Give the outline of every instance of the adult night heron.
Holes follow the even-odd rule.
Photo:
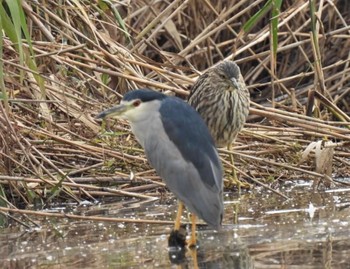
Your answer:
[[[192,87],[188,101],[191,106],[195,108],[205,121],[208,127],[217,147],[228,147],[229,151],[232,144],[243,127],[249,112],[249,93],[239,68],[233,61],[224,61],[218,65],[209,69],[201,75]],[[233,183],[239,186],[244,185],[237,178],[235,169],[233,169]],[[234,164],[233,157],[234,156],[230,155],[232,165]]]
[[[220,228],[223,215],[223,205],[222,166],[213,140],[206,125],[198,113],[190,106],[178,98],[168,96],[152,90],[142,89],[126,93],[119,105],[106,110],[98,114],[96,118],[116,117],[126,119],[130,122],[132,132],[145,151],[147,158],[151,165],[165,182],[167,186],[179,199],[179,206],[175,224],[175,231],[179,231],[183,204],[192,212],[192,231],[190,245],[195,245],[196,214],[215,230]]]

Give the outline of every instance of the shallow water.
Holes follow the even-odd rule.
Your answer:
[[[235,194],[225,195],[225,217],[223,231],[215,232],[200,226],[198,234],[199,246],[197,251],[186,250],[182,259],[176,261],[179,265],[171,264],[178,253],[169,252],[168,239],[172,226],[152,224],[116,224],[54,219],[47,219],[41,228],[28,231],[22,226],[14,226],[0,230],[0,268],[175,268],[205,268],[350,268],[350,189],[334,190],[313,192],[309,184],[300,181],[300,184],[286,185],[284,190],[279,190],[291,198],[287,200],[264,189],[256,189],[239,197]],[[120,203],[99,205],[76,210],[81,210],[90,215],[99,214],[111,217],[120,217],[171,220],[175,217],[176,203],[174,199],[158,201],[151,204],[131,207],[127,202],[122,208]]]

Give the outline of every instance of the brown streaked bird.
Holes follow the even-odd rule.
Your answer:
[[[188,100],[189,104],[197,110],[206,123],[214,140],[217,147],[228,147],[229,150],[239,133],[242,129],[246,121],[249,111],[250,95],[239,68],[237,64],[232,61],[223,61],[223,62],[209,69],[199,77],[193,86]],[[230,183],[245,187],[243,183],[238,180],[235,170],[233,168],[233,181]],[[231,162],[233,165],[233,157],[231,154]]]

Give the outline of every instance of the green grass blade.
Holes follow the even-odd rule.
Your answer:
[[[13,23],[12,23],[11,19],[8,15],[3,5],[0,5],[0,10],[1,26],[2,28],[0,29],[4,31],[4,32],[15,45],[17,49],[17,47],[18,45],[16,32],[15,32]]]
[[[21,0],[17,0],[18,6],[18,11],[19,19],[21,27],[22,33],[24,36],[26,40],[30,50],[31,55],[34,55],[34,52],[32,46],[31,38],[29,33],[27,24],[26,19],[25,13],[21,5]]]
[[[272,7],[272,17],[271,21],[272,39],[272,43],[273,53],[275,57],[277,53],[278,43],[278,17],[280,13],[281,3],[282,5],[282,0],[273,0]]]
[[[272,1],[274,0],[268,0],[262,8],[255,14],[244,24],[242,28],[244,33],[246,33],[250,31],[265,15],[268,11],[269,12],[272,6]]]
[[[6,11],[4,7],[4,2],[0,8],[0,15],[2,23],[2,27],[1,28],[10,39],[14,45],[19,54],[20,65],[24,65],[25,62],[29,68],[35,72],[33,73],[38,73],[37,65],[31,56],[33,56],[34,52],[32,46],[31,38],[27,26],[25,14],[21,5],[21,0],[5,0],[8,7],[9,15]],[[37,82],[42,91],[44,91],[44,82],[41,76],[35,75],[34,76]],[[26,39],[27,43],[29,47],[29,53],[25,50],[23,44],[22,39],[23,35]],[[20,71],[20,76],[21,82],[23,81],[24,73],[22,69]]]
[[[316,12],[315,4],[314,0],[309,0],[309,4],[311,20],[311,30],[313,34],[315,34],[316,22],[315,14]]]
[[[7,198],[6,197],[6,193],[1,183],[0,186],[0,206],[3,207],[8,207],[8,203],[6,202]],[[5,213],[1,214],[0,215],[0,228],[6,226],[8,222],[8,218]]]
[[[119,11],[116,9],[114,4],[113,4],[108,0],[100,0],[99,3],[99,7],[103,10],[105,10],[107,6],[113,13],[115,18],[127,39],[128,39],[130,45],[131,44],[132,46],[132,41],[130,37],[130,35],[127,28],[126,27],[123,19],[120,15]]]
[[[4,74],[3,61],[2,62],[3,56],[3,33],[2,29],[3,29],[2,19],[0,19],[0,60],[1,58],[0,65],[0,85],[1,93],[0,100],[3,100],[4,102],[4,106],[6,111],[9,112],[8,94],[7,93],[5,86],[4,78]],[[0,9],[0,15],[4,10],[3,11],[3,6],[1,4]]]
[[[19,54],[20,64],[21,65],[23,65],[25,57],[23,50],[22,39],[22,31],[20,13],[20,9],[22,9],[18,2],[18,1],[9,0],[5,0],[8,7],[11,17],[10,22],[12,24],[12,28],[8,27],[9,23],[7,23],[5,31],[6,33],[14,44]],[[24,73],[21,69],[20,74],[21,83],[23,81]],[[5,13],[7,12],[4,9]],[[3,15],[5,14],[0,14]]]

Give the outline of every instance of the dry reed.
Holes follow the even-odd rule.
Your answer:
[[[32,44],[23,39],[23,48],[28,58],[31,46],[33,50],[32,58],[38,66],[36,71],[19,59],[19,53],[10,38],[4,36],[2,64],[4,71],[4,82],[8,98],[1,106],[0,121],[1,150],[0,177],[2,205],[32,204],[39,198],[44,204],[59,198],[80,201],[87,198],[94,199],[103,195],[115,195],[132,196],[147,200],[160,195],[164,186],[149,166],[142,151],[131,134],[128,125],[123,121],[109,122],[103,129],[93,118],[99,111],[118,102],[124,93],[135,88],[148,87],[174,94],[186,99],[189,89],[199,74],[209,67],[225,59],[235,60],[239,65],[251,92],[252,102],[249,120],[233,149],[242,180],[253,183],[258,181],[275,188],[286,180],[303,179],[315,181],[315,186],[323,182],[327,186],[334,183],[331,178],[349,177],[350,173],[350,106],[350,17],[348,0],[324,0],[317,4],[315,28],[312,27],[310,7],[307,0],[283,1],[278,20],[278,44],[276,57],[271,54],[269,12],[247,32],[242,31],[244,24],[263,7],[266,1],[190,1],[186,0],[164,1],[114,1],[110,7],[103,1],[64,1],[62,6],[56,1],[23,1],[23,6]],[[220,154],[224,160],[229,156],[223,149]],[[314,142],[322,144],[317,148],[308,147]],[[36,77],[42,77],[44,88]],[[225,162],[225,168],[229,170],[229,163]]]

